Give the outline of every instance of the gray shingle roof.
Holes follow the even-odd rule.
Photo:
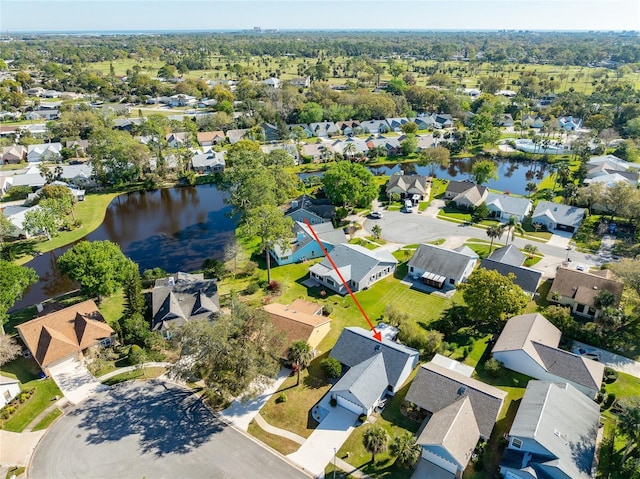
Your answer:
[[[358,327],[348,327],[343,330],[330,355],[348,367],[353,367],[381,352],[384,359],[384,365],[389,384],[396,389],[401,385],[397,384],[407,363],[417,361],[419,353],[418,351],[385,338],[380,342],[373,338],[371,331]]]
[[[530,381],[528,385],[509,434],[514,437],[533,439],[552,454],[556,458],[532,458],[528,466],[539,472],[541,463],[551,469],[557,469],[573,479],[587,479],[591,477],[590,472],[595,452],[595,447],[600,411],[598,405],[567,383],[556,383],[540,381]]]
[[[463,396],[467,395],[471,401],[480,434],[484,438],[488,440],[507,393],[501,390],[433,363],[426,363],[421,366],[406,396],[406,400],[432,413],[438,412]]]
[[[452,250],[434,245],[426,244],[420,244],[413,256],[409,261],[408,266],[412,266],[422,270],[450,278],[458,279],[462,277],[470,261],[478,258],[477,254],[468,252],[467,250],[460,251]]]
[[[604,365],[600,363],[564,350],[547,346],[541,343],[533,342],[533,346],[541,359],[546,370],[553,375],[566,379],[572,382],[599,391],[604,373]]]
[[[510,195],[493,193],[490,192],[485,199],[486,206],[493,205],[501,211],[509,215],[513,215],[519,218],[527,214],[531,204],[531,199],[516,197]]]
[[[373,356],[350,368],[340,380],[333,386],[332,391],[361,406],[366,410],[369,410],[381,396],[389,384],[385,368],[383,353],[379,352]]]
[[[578,227],[584,218],[585,210],[582,208],[546,201],[540,201],[536,207],[532,215],[532,220],[535,224],[535,218],[542,216],[545,216],[552,219],[557,224]]]
[[[289,215],[296,211],[303,209],[312,213],[317,216],[326,220],[331,220],[335,214],[335,206],[327,199],[317,199],[304,195],[291,201],[289,207],[284,214]]]
[[[515,275],[514,283],[522,288],[522,290],[531,294],[535,293],[542,276],[542,272],[534,269],[518,266],[513,266],[488,259],[482,259],[478,268],[484,268],[488,270],[499,272],[502,276],[507,276],[511,273]]]
[[[452,458],[456,460],[464,469],[468,463],[480,436],[478,427],[469,396],[462,396],[459,400],[455,401],[431,416],[417,439],[417,443],[424,446],[436,445],[446,450]]]
[[[347,238],[342,229],[334,229],[331,222],[315,224],[313,228],[319,239],[324,243],[335,245],[346,242]],[[292,248],[299,249],[312,242],[316,241],[307,225],[301,222],[294,222],[292,230],[295,237],[290,244]],[[281,257],[293,253],[291,247],[285,251],[278,244],[274,244],[273,249],[276,254]]]
[[[152,292],[152,330],[165,330],[169,325],[180,325],[191,320],[208,319],[219,313],[219,303],[216,280],[204,280],[202,275],[191,275],[183,273],[178,273],[174,277],[174,284],[167,278],[157,280]]]
[[[329,253],[332,259],[343,275],[346,281],[352,280],[358,282],[371,275],[377,272],[377,268],[391,264],[396,264],[399,262],[387,251],[372,251],[358,245],[344,244],[339,244]],[[311,267],[310,270],[322,276],[326,275],[333,271],[333,267],[326,257],[321,262]],[[336,281],[341,281],[339,280],[336,275]],[[348,276],[345,272],[348,270]]]
[[[389,192],[392,188],[397,187],[401,189],[405,193],[416,190],[420,194],[425,194],[427,186],[427,177],[419,175],[392,175],[389,180],[386,187],[386,191]]]
[[[509,265],[516,266],[521,266],[527,257],[513,244],[510,244],[496,249],[489,257],[491,260]]]

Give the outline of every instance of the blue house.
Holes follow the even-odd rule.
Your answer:
[[[278,265],[282,265],[295,263],[324,256],[323,252],[306,224],[298,221],[294,222],[293,231],[294,237],[290,242],[286,249],[282,249],[280,246],[276,245],[271,249],[272,256]],[[338,244],[347,242],[347,239],[342,229],[334,229],[332,223],[328,222],[314,225],[313,227],[324,248],[329,252]]]

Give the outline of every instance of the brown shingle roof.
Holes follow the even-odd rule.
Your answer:
[[[584,272],[564,267],[560,267],[557,271],[556,276],[550,289],[547,299],[551,300],[555,291],[565,298],[571,298],[578,303],[593,307],[595,306],[595,299],[602,290],[607,291],[614,295],[617,304],[621,299],[624,283],[615,277],[615,275],[609,270],[603,270],[592,273],[590,272]]]
[[[213,131],[209,132],[201,132],[197,133],[197,141],[200,143],[213,141],[217,138],[225,139],[225,136],[223,131]]]
[[[103,339],[110,337],[115,332],[105,321],[93,300],[89,300],[26,322],[16,327],[20,335],[34,357],[43,369],[50,364],[98,343]]]
[[[321,315],[311,314],[294,309],[293,304],[289,306],[277,303],[272,303],[264,306],[264,310],[269,313],[272,321],[277,330],[283,332],[286,337],[286,347],[284,355],[293,342],[299,340],[308,341],[314,329],[330,321],[330,319]]]
[[[305,313],[311,315],[320,315],[324,307],[320,304],[308,301],[301,299],[296,299],[289,305],[289,309],[297,311],[301,313]]]

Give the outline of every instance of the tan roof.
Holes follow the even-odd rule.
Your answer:
[[[480,436],[480,434],[469,396],[464,396],[431,416],[417,439],[417,443],[423,446],[435,445],[443,447],[457,462],[464,469],[469,462]]]
[[[294,310],[298,312],[313,315],[317,315],[321,313],[323,306],[317,303],[312,302],[301,299],[295,299],[289,306],[289,310]]]
[[[50,364],[98,343],[103,339],[110,337],[115,332],[105,321],[93,300],[89,300],[26,322],[16,327],[20,335],[34,357],[43,369]]]
[[[311,314],[293,309],[292,307],[277,303],[272,303],[264,306],[264,309],[270,314],[272,322],[277,330],[284,332],[286,337],[286,348],[288,349],[293,341],[301,340],[308,341],[315,328],[330,321],[329,318],[319,315]]]
[[[533,313],[515,316],[508,320],[491,353],[523,349],[539,364],[544,364],[532,342],[534,341],[555,348],[559,345],[561,337],[561,332],[541,314],[537,313]]]
[[[577,270],[564,267],[558,269],[547,299],[551,300],[554,292],[559,293],[562,297],[571,298],[578,303],[594,307],[595,299],[602,290],[607,291],[613,294],[616,299],[616,304],[620,301],[624,284],[609,270],[603,270],[595,272],[582,272]]]
[[[223,131],[212,131],[210,132],[201,132],[197,133],[197,141],[200,143],[208,141],[212,141],[217,138],[225,138],[225,136]]]

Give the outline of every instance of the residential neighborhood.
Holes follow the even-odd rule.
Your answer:
[[[640,479],[640,288],[640,189],[640,93],[637,82],[640,42],[625,31],[393,31],[281,30],[259,27],[215,32],[78,34],[8,31],[0,36],[0,341],[0,474],[10,477],[270,477],[441,479]]]

